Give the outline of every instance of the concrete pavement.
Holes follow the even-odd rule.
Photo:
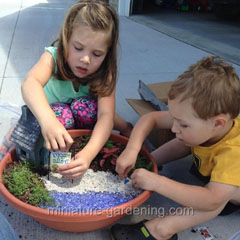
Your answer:
[[[218,55],[233,63],[240,65],[240,22],[236,20],[224,20],[216,17],[213,12],[183,12],[172,9],[165,9],[156,7],[141,14],[131,16],[131,19],[137,22],[141,23],[167,35],[181,41],[208,52],[209,54]]]
[[[49,45],[57,36],[58,32],[66,11],[76,0],[13,0],[9,1],[5,0],[0,0],[0,81],[1,85],[0,92],[0,103],[6,103],[20,107],[23,103],[20,91],[20,86],[29,69],[36,63],[44,49],[44,47]],[[120,22],[119,77],[117,89],[117,112],[125,119],[135,124],[138,119],[138,116],[125,101],[125,98],[139,98],[137,91],[139,78],[148,84],[163,81],[172,81],[190,65],[205,56],[209,55],[209,53],[170,37],[160,32],[143,25],[135,22],[128,18],[121,17]],[[96,231],[85,233],[67,233],[58,231],[45,227],[34,220],[11,207],[5,201],[1,199],[0,204],[0,209],[7,218],[21,239],[32,239],[40,240],[45,239],[74,240],[109,239],[109,232],[108,228]],[[204,224],[214,236],[216,239],[229,240],[236,232],[240,231],[239,223],[240,211],[229,216],[219,217]],[[163,174],[177,180],[193,184],[201,184],[195,178],[188,173],[191,162],[190,158],[186,158],[176,163],[170,164],[164,168]],[[143,204],[141,208],[151,209],[152,207],[161,208],[178,207],[175,203],[156,194],[153,194],[150,199]],[[7,130],[12,116],[6,109],[0,116],[1,138]],[[203,239],[200,233],[189,230],[179,233],[179,240],[199,240]],[[146,218],[151,220],[152,216],[151,211],[141,215],[131,215],[122,219],[121,222],[128,223],[133,223]],[[235,64],[238,74],[240,74],[240,67]]]

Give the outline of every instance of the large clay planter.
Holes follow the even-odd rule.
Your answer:
[[[139,196],[130,201],[112,208],[84,213],[76,212],[55,212],[44,209],[27,204],[18,199],[9,192],[6,188],[3,183],[2,178],[3,171],[9,163],[16,160],[16,153],[15,149],[3,158],[0,164],[0,192],[4,199],[11,205],[15,208],[24,213],[32,217],[39,222],[51,228],[63,231],[72,232],[85,232],[99,229],[112,224],[123,217],[129,212],[140,205],[144,202],[150,197],[151,193],[150,191],[146,191],[142,192]],[[72,137],[87,135],[92,131],[88,130],[70,130],[69,132]],[[114,141],[123,143],[127,143],[128,139],[120,135],[112,134],[110,139]],[[153,161],[153,157],[144,149],[142,149],[141,152],[149,161]],[[152,171],[158,172],[156,164],[153,162],[153,167]]]

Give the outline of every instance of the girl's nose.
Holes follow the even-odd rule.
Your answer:
[[[88,55],[84,55],[86,56],[81,57],[81,61],[85,63],[90,64],[90,57]]]

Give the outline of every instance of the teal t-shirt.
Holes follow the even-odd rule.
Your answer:
[[[48,100],[49,104],[57,102],[66,103],[71,103],[73,99],[84,96],[89,96],[89,87],[88,85],[82,86],[84,85],[80,85],[78,91],[75,91],[75,90],[71,81],[61,81],[54,77],[51,77],[48,82],[44,87],[44,90]],[[56,57],[57,48],[55,47],[46,47],[45,50],[51,53],[54,59],[55,65],[55,73],[57,72],[57,68]]]

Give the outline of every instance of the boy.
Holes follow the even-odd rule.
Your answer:
[[[154,191],[177,202],[183,206],[194,208],[194,214],[186,216],[170,215],[153,219],[149,221],[143,221],[134,225],[125,225],[117,224],[111,228],[112,238],[116,240],[129,239],[156,239],[160,240],[171,239],[177,239],[176,233],[214,218],[223,210],[226,204],[230,202],[240,206],[240,120],[238,116],[240,108],[240,86],[239,79],[233,67],[218,57],[211,57],[203,58],[178,77],[172,85],[168,95],[169,112],[153,112],[142,117],[133,129],[129,142],[126,148],[117,160],[116,170],[121,177],[126,177],[129,171],[133,168],[139,151],[144,140],[153,128],[170,128],[176,134],[176,138],[158,148],[152,153],[158,165],[164,164],[183,157],[192,152],[193,160],[201,175],[210,177],[210,180],[204,187],[184,184],[143,169],[135,170],[131,177],[133,186],[147,190]]]

